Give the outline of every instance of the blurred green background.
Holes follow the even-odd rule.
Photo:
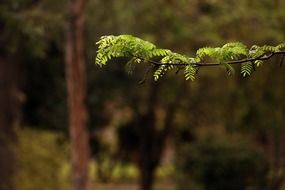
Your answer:
[[[140,174],[138,160],[143,156],[139,149],[139,145],[143,129],[147,125],[153,126],[152,140],[160,138],[159,134],[168,126],[170,130],[161,146],[162,150],[150,149],[158,163],[154,163],[155,167],[154,190],[284,190],[285,168],[285,87],[285,72],[283,67],[279,67],[280,57],[276,57],[265,63],[263,67],[248,78],[244,78],[238,74],[229,77],[221,68],[212,68],[202,69],[194,82],[185,81],[180,74],[169,74],[153,85],[151,76],[144,84],[138,84],[144,75],[144,68],[138,69],[130,76],[124,70],[125,60],[115,60],[103,69],[98,68],[94,63],[97,49],[95,42],[103,35],[130,34],[152,42],[160,47],[187,54],[194,54],[198,48],[206,46],[220,46],[227,42],[239,41],[249,45],[275,45],[285,42],[285,0],[143,0],[139,1],[131,0],[88,0],[86,13],[85,50],[88,89],[87,102],[89,114],[90,147],[92,154],[90,165],[90,190],[139,189],[138,179]],[[22,105],[16,131],[17,135],[17,169],[16,182],[18,190],[69,190],[70,162],[70,145],[68,136],[66,94],[66,87],[64,73],[64,49],[67,1],[43,0],[5,0],[0,2],[0,62],[8,57],[12,66],[17,64],[18,73],[14,78],[20,79]],[[153,98],[153,93],[157,94],[153,104],[154,112],[150,114],[148,101]],[[147,119],[149,114],[153,115],[152,119]],[[3,87],[0,92],[5,92]]]

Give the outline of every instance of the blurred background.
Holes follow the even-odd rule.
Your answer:
[[[143,66],[130,75],[125,72],[124,64],[126,60],[115,60],[102,69],[94,65],[97,47],[95,43],[103,35],[130,34],[155,43],[158,47],[167,48],[180,53],[193,55],[198,48],[206,46],[219,46],[232,41],[239,41],[248,45],[276,45],[285,41],[285,0],[138,0],[87,0],[85,12],[86,18],[84,34],[85,48],[84,52],[86,69],[87,87],[86,104],[89,116],[88,125],[90,159],[88,185],[88,190],[136,190],[284,190],[285,170],[285,82],[285,69],[279,66],[281,57],[276,57],[264,63],[263,67],[246,79],[241,77],[238,72],[233,76],[228,76],[222,68],[201,69],[195,82],[184,81],[183,74],[170,73],[155,83],[150,75],[144,84],[138,84],[144,76],[145,69]],[[71,166],[70,157],[72,149],[68,129],[68,113],[65,73],[65,49],[67,15],[69,0],[2,0],[0,6],[0,190],[59,190],[76,189],[70,187]]]

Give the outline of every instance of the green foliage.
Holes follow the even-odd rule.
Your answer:
[[[68,189],[68,173],[65,166],[69,163],[69,149],[67,145],[63,140],[61,136],[55,133],[42,130],[25,129],[21,129],[18,131],[19,141],[19,161],[18,165],[19,169],[17,184],[20,190],[36,190],[40,189],[44,190],[57,189]]]
[[[276,45],[277,51],[284,50],[285,48],[285,43],[281,43],[283,44],[279,44],[277,47]]]
[[[165,56],[169,54],[170,50],[162,49],[157,49],[155,45],[147,41],[142,40],[138,38],[134,37],[130,35],[122,35],[118,36],[104,36],[95,44],[99,44],[97,53],[96,62],[99,66],[103,66],[104,65],[110,60],[113,58],[124,57],[133,57],[137,58],[132,60],[133,62],[140,63],[142,59],[149,59],[154,57]]]
[[[233,190],[248,189],[258,190],[262,189],[266,189],[266,180],[268,169],[268,163],[267,163],[264,155],[256,148],[245,142],[233,142],[229,143],[229,139],[221,139],[217,140],[212,137],[193,143],[191,145],[183,145],[180,149],[176,158],[177,159],[178,185],[178,189],[183,190],[207,190],[209,189],[214,190],[229,189]]]
[[[186,81],[187,80],[191,79],[193,81],[195,79],[195,75],[198,70],[196,69],[198,68],[196,68],[189,64],[189,66],[188,64],[185,68],[184,74],[185,74]]]
[[[162,65],[158,67],[158,68],[154,73],[154,80],[157,81],[167,70],[167,66],[166,65]]]
[[[248,51],[246,47],[246,46],[241,43],[237,42],[233,42],[235,43],[228,43],[221,47],[212,48],[210,47],[205,48],[201,48],[197,51],[196,56],[197,54],[197,59],[199,62],[204,60],[203,59],[207,56],[217,62],[224,62],[238,59],[242,57],[242,56],[246,56]]]
[[[241,72],[244,77],[251,74],[253,70],[254,66],[254,63],[252,62],[247,62],[242,64],[241,65]]]
[[[159,49],[152,43],[130,35],[123,35],[115,36],[112,35],[108,36],[104,36],[95,44],[98,44],[98,48],[96,60],[96,64],[101,67],[107,64],[107,62],[114,58],[125,57],[130,58],[126,65],[126,69],[128,73],[132,73],[136,66],[138,64],[142,62],[149,63],[156,68],[153,75],[155,81],[156,81],[169,71],[174,69],[179,70],[184,69],[185,80],[194,80],[198,70],[198,67],[207,66],[223,66],[229,74],[234,74],[234,68],[230,65],[241,63],[241,74],[244,76],[250,75],[257,67],[261,66],[264,60],[268,59],[273,55],[277,53],[283,53],[285,47],[285,43],[274,46],[267,45],[261,46],[254,45],[249,49],[243,44],[239,42],[235,42],[227,43],[221,47],[206,47],[198,49],[195,57],[191,57],[173,52],[167,49]],[[211,61],[208,63],[205,61]]]
[[[15,0],[11,1],[1,1],[0,6],[0,14],[1,32],[0,36],[1,50],[10,53],[20,52],[21,53],[43,58],[47,57],[47,50],[49,46],[49,42],[56,40],[61,37],[61,32],[63,28],[65,21],[65,15],[62,10],[63,7],[65,7],[66,1],[45,0],[43,1],[19,0]]]

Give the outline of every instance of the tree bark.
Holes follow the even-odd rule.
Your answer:
[[[16,175],[17,147],[18,141],[17,143],[16,128],[15,130],[16,125],[19,120],[20,106],[23,99],[22,95],[19,90],[18,76],[17,72],[18,68],[16,63],[10,61],[11,59],[1,53],[0,54],[0,180],[0,190],[15,190],[16,188],[15,179]]]
[[[86,1],[84,0],[71,0],[70,5],[68,8],[68,23],[66,31],[66,45],[65,52],[66,66],[65,70],[66,74],[67,90],[69,117],[69,130],[71,145],[71,190],[86,190],[88,185],[88,174],[89,150],[89,139],[87,127],[88,117],[87,112],[87,108],[85,104],[86,98],[86,73],[85,69],[84,46],[84,36],[85,16],[84,16]]]
[[[139,160],[140,178],[140,186],[141,190],[151,190],[153,185],[154,175],[155,170],[157,165],[156,159],[154,158],[155,154],[154,150],[156,146],[155,142],[156,134],[157,133],[155,127],[155,109],[157,104],[158,88],[158,84],[153,81],[151,81],[148,98],[147,103],[147,112],[141,116],[139,124],[140,132],[140,156]]]
[[[174,118],[175,112],[177,109],[179,100],[182,96],[182,85],[180,89],[173,102],[171,102],[165,107],[166,115],[164,122],[163,128],[159,131],[156,127],[157,120],[155,110],[156,110],[159,98],[158,96],[159,92],[160,84],[159,82],[151,81],[149,91],[147,102],[147,110],[145,114],[140,114],[138,123],[140,131],[139,138],[140,138],[139,147],[140,145],[139,154],[139,158],[140,180],[140,190],[149,190],[153,189],[155,178],[155,172],[157,168],[160,163],[167,140],[172,131],[173,127]]]
[[[146,165],[143,167],[141,167],[140,173],[141,171],[140,179],[141,177],[141,182],[140,186],[141,190],[149,190],[153,189],[154,176],[155,168],[153,167],[148,167],[151,165]]]

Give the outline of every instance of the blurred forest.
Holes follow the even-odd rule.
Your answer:
[[[219,46],[232,41],[239,41],[249,45],[274,45],[285,42],[285,0],[148,0],[137,1],[127,0],[87,0],[84,12],[86,19],[83,30],[86,88],[87,123],[88,135],[85,140],[89,143],[90,160],[88,164],[88,185],[71,189],[70,180],[73,170],[71,166],[74,162],[71,157],[73,149],[69,133],[68,104],[66,78],[66,29],[69,21],[75,19],[68,14],[70,1],[65,0],[2,0],[0,4],[0,180],[0,190],[63,190],[67,189],[80,190],[138,189],[145,190],[285,190],[285,104],[282,99],[285,95],[285,72],[283,67],[279,67],[281,57],[275,57],[264,64],[260,70],[249,77],[244,78],[237,73],[233,76],[229,76],[220,68],[203,68],[194,82],[185,81],[180,74],[169,74],[155,83],[150,75],[144,84],[138,84],[144,77],[145,69],[143,65],[131,75],[125,72],[125,59],[115,60],[103,70],[94,65],[97,47],[95,43],[103,35],[131,34],[152,42],[162,47],[186,54],[193,54],[198,48],[206,46]]]

